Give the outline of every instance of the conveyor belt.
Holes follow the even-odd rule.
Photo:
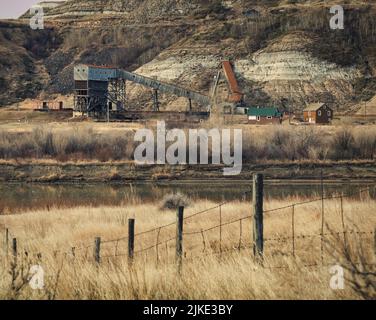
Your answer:
[[[173,94],[180,97],[184,97],[190,99],[199,103],[205,106],[210,106],[210,98],[207,96],[185,88],[163,82],[150,78],[133,73],[123,70],[117,70],[117,78],[122,79],[143,85],[157,90],[163,93]]]

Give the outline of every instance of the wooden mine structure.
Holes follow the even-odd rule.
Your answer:
[[[113,111],[124,111],[126,103],[126,81],[130,81],[153,89],[154,95],[154,111],[159,111],[158,93],[162,93],[171,94],[180,97],[184,97],[188,99],[190,111],[192,109],[192,100],[207,108],[208,113],[210,110],[211,99],[207,96],[185,88],[160,81],[116,68],[95,66],[81,64],[74,67],[75,94],[74,99],[74,111],[76,115],[88,116],[98,118],[105,116],[109,117],[109,113]]]
[[[80,64],[74,67],[75,92],[74,99],[74,116],[86,116],[101,119],[106,118],[109,122],[111,113],[116,113],[116,120],[128,120],[132,121],[159,116],[159,93],[169,94],[188,99],[189,109],[186,113],[175,112],[174,118],[179,119],[183,116],[187,119],[206,119],[217,111],[219,115],[243,116],[247,123],[252,124],[267,123],[280,124],[282,117],[278,110],[270,113],[271,108],[257,108],[255,115],[249,113],[253,108],[248,107],[244,101],[245,97],[239,86],[233,66],[229,60],[224,60],[221,64],[210,93],[206,95],[175,85],[116,68]],[[153,112],[147,112],[126,110],[126,85],[128,81],[153,89]],[[227,97],[221,97],[217,103],[217,90],[221,81],[225,82],[228,88]],[[200,112],[192,112],[192,101],[207,109]],[[163,112],[164,117],[171,116],[174,112],[167,113]]]

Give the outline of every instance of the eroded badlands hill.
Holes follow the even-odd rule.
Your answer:
[[[60,6],[49,10],[47,16],[47,30],[31,31],[25,20],[0,24],[0,87],[0,105],[6,105],[23,98],[72,92],[72,69],[74,64],[79,62],[103,65],[114,65],[149,76],[187,86],[208,94],[222,59],[230,59],[234,61],[236,73],[248,102],[267,105],[276,104],[291,109],[302,109],[307,101],[327,101],[344,110],[374,96],[376,92],[376,8],[362,1],[345,1],[345,30],[333,30],[329,28],[329,6],[336,1],[241,1],[111,0],[107,1],[91,0],[66,1]],[[151,92],[138,86],[128,85],[129,108],[150,108]],[[166,96],[168,109],[178,108],[180,102]]]

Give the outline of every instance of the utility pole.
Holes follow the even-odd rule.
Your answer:
[[[159,104],[158,89],[154,89],[153,94],[153,98],[154,110],[155,112],[159,112]]]

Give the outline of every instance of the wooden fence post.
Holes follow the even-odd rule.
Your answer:
[[[128,219],[128,256],[130,264],[132,261],[133,263],[134,253],[134,245],[135,227],[135,219]]]
[[[94,248],[94,256],[95,262],[99,264],[101,259],[100,257],[100,253],[101,239],[100,237],[96,237],[95,239]]]
[[[263,256],[263,174],[255,174],[253,177],[253,251],[255,259],[262,264]]]
[[[322,209],[321,230],[321,261],[323,265],[324,263],[324,234],[325,220],[325,216],[324,197],[324,185],[323,174],[323,170],[321,170],[321,202]]]
[[[14,238],[12,240],[12,253],[14,258],[17,258],[17,240],[18,239]]]
[[[219,242],[220,250],[220,257],[222,257],[222,206],[220,206],[219,209],[219,238],[220,244]]]
[[[292,252],[294,258],[295,256],[295,205],[293,205],[292,208]]]
[[[347,248],[347,233],[346,228],[344,215],[343,202],[343,195],[341,195],[340,198],[340,205],[341,217],[342,227],[344,238],[344,244],[346,250]]]
[[[183,208],[182,206],[178,208],[177,213],[177,218],[176,239],[176,258],[178,266],[178,273],[180,274],[182,269],[182,265],[183,245],[183,231],[184,211],[184,206]]]
[[[4,251],[5,249],[6,256],[8,256],[9,248],[9,230],[10,229],[6,228],[5,233],[5,246]]]
[[[159,261],[159,237],[160,239],[161,226],[158,230],[156,241],[156,264],[158,267]]]

